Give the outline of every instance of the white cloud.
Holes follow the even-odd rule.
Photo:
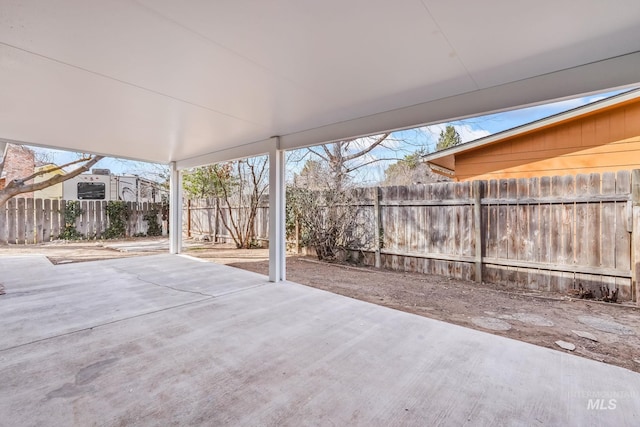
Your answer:
[[[490,135],[491,133],[487,130],[475,128],[468,124],[454,123],[452,124],[460,136],[463,143],[471,141]],[[420,128],[421,131],[427,135],[427,138],[430,144],[435,147],[441,132],[444,131],[449,123],[426,126]]]
[[[463,142],[467,142],[471,141],[490,135],[489,131],[482,129],[474,129],[468,125],[454,125],[461,138]]]

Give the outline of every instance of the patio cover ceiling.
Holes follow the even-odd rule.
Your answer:
[[[0,138],[25,143],[164,163],[175,160],[180,168],[212,161],[266,152],[264,140],[280,135],[281,148],[286,149],[506,109],[640,82],[640,3],[636,0],[601,1],[539,0],[535,2],[446,0],[303,0],[143,0],[83,1],[0,0]]]

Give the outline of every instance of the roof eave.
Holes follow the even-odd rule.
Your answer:
[[[455,162],[455,156],[460,153],[491,145],[513,137],[521,135],[569,120],[601,110],[619,104],[640,98],[640,89],[631,90],[631,91],[567,111],[498,133],[443,150],[423,156],[423,161],[445,167],[443,163]]]

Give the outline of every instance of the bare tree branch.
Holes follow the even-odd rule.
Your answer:
[[[343,158],[344,161],[347,162],[360,157],[370,152],[385,141],[389,137],[390,133],[386,133],[381,135],[371,144],[366,148],[360,151],[350,155]]]
[[[228,209],[229,215],[229,219],[233,228],[234,232],[232,233],[232,237],[237,247],[242,247],[236,236],[238,235],[238,228],[236,223],[233,217],[232,207],[229,198],[229,192],[226,184],[221,186],[222,194],[222,199],[225,203]],[[224,226],[227,230],[231,230],[222,209],[218,202],[217,206],[222,222]],[[225,182],[226,178],[221,175],[223,173],[219,170],[215,170],[216,175],[218,175],[220,182]]]
[[[24,179],[15,180],[8,182],[4,189],[0,191],[0,206],[4,205],[9,199],[17,195],[30,192],[41,190],[73,178],[78,175],[89,170],[94,165],[104,157],[102,156],[95,156],[83,165],[64,175],[57,175],[38,183],[26,184]]]
[[[322,145],[322,147],[326,155],[326,157],[321,155],[311,148],[308,149],[313,152],[317,155],[324,160],[328,162],[329,160],[333,155],[328,148],[328,146],[326,145]]]
[[[345,168],[345,173],[350,173],[362,167],[368,166],[368,165],[376,163],[383,161],[391,161],[398,160],[395,158],[388,158],[384,157],[386,158],[376,158],[372,160],[363,163],[359,163],[359,164],[350,168]]]
[[[255,238],[255,221],[260,200],[268,187],[265,182],[267,159],[264,155],[259,157],[226,163],[226,168],[213,168],[221,185],[218,197],[219,202],[216,206],[217,212],[224,228],[228,231],[237,248],[251,248]]]
[[[23,182],[27,183],[26,182],[30,181],[36,177],[52,172],[60,170],[78,163],[87,162],[93,158],[91,156],[87,157],[83,157],[78,159],[59,166],[57,165],[51,165],[52,167],[35,172],[27,177],[19,179]]]

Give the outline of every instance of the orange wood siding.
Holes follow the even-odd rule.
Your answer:
[[[523,178],[556,175],[610,172],[640,168],[640,99],[632,103],[585,116],[495,143],[493,145],[458,154],[455,159],[456,178],[462,181],[476,179]]]

